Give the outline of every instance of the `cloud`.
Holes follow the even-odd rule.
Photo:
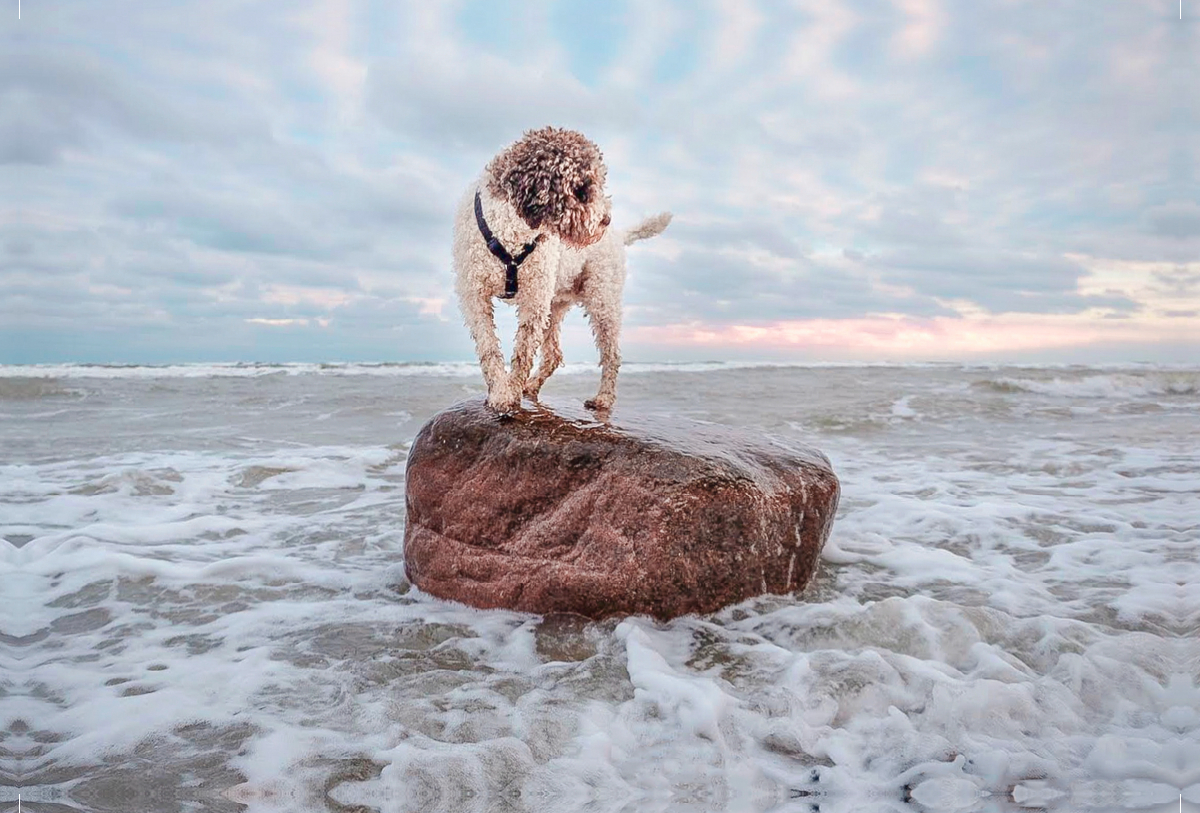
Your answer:
[[[516,65],[486,53],[466,54],[446,53],[423,46],[401,57],[373,65],[368,78],[369,110],[402,138],[445,146],[493,150],[519,137],[522,132],[548,123],[592,132],[599,126],[619,128],[633,123],[637,113],[631,104],[617,93],[596,93],[561,71],[530,65]]]
[[[1129,350],[1142,352],[1157,345],[1170,349],[1186,345],[1189,337],[1185,326],[1162,321],[1152,324],[1130,320],[1108,321],[1085,316],[1049,317],[1009,313],[1004,316],[915,318],[906,316],[841,319],[782,320],[768,323],[711,325],[696,323],[634,328],[631,332],[636,343],[656,346],[668,352],[699,349],[708,353],[720,349],[743,355],[748,348],[767,358],[791,357],[805,359],[829,358],[835,360],[866,358],[898,361],[913,360],[1015,359],[1046,351],[1077,350],[1095,345],[1126,345]]]
[[[310,320],[303,318],[279,318],[275,319],[258,317],[245,319],[245,323],[273,327],[286,327],[297,326],[306,327],[310,324]],[[321,319],[316,322],[322,327],[327,327],[329,323],[329,319]]]
[[[1145,219],[1150,232],[1154,234],[1179,239],[1183,239],[1200,236],[1200,205],[1193,201],[1173,201],[1150,209],[1146,212]]]
[[[0,343],[0,361],[72,351],[86,335],[99,352],[184,356],[345,352],[375,359],[471,357],[471,345],[454,310],[449,247],[451,214],[462,191],[495,152],[528,128],[551,123],[583,129],[605,150],[618,225],[667,208],[677,215],[666,234],[630,249],[627,297],[630,350],[645,358],[688,341],[708,355],[846,347],[869,356],[899,342],[914,353],[986,347],[1033,353],[1031,342],[1073,353],[1081,345],[1200,335],[1196,289],[1200,249],[1200,208],[1193,187],[1200,100],[1189,88],[1199,60],[1194,31],[1146,4],[1112,4],[1096,15],[1063,4],[946,3],[939,0],[616,2],[601,9],[537,2],[475,6],[461,2],[369,4],[356,0],[152,3],[133,0],[116,13],[88,4],[43,4],[0,61],[0,323],[23,338]]]
[[[892,48],[902,57],[914,58],[929,54],[940,39],[945,24],[944,13],[938,0],[895,0],[895,6],[907,16],[905,24],[892,37]]]
[[[137,139],[152,142],[186,142],[205,141],[230,148],[240,140],[266,136],[266,125],[250,109],[227,111],[204,99],[182,105],[130,72],[87,54],[57,46],[44,49],[21,49],[0,58],[0,146],[0,163],[58,163],[67,149],[81,149],[88,141],[99,138]]]

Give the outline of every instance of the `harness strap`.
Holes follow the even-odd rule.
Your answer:
[[[540,234],[535,240],[527,244],[523,248],[515,257],[509,254],[503,245],[495,236],[486,223],[483,214],[480,192],[477,190],[474,201],[475,214],[478,227],[489,251],[505,265],[506,272],[504,293],[501,298],[508,299],[514,297],[518,290],[518,268],[537,246],[542,238]]]

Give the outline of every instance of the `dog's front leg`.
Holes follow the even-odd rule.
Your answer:
[[[513,354],[510,366],[510,377],[514,410],[518,406],[521,395],[529,380],[533,365],[546,333],[550,320],[551,304],[554,292],[554,279],[548,272],[547,264],[543,262],[531,269],[518,296],[518,325],[513,347]]]
[[[475,343],[477,353],[487,389],[487,401],[490,406],[501,411],[512,411],[501,409],[501,404],[511,403],[513,389],[509,379],[495,325],[493,301],[490,297],[476,290],[464,291],[459,290],[460,307]]]

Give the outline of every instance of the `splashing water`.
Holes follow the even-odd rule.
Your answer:
[[[425,597],[403,580],[404,469],[408,444],[424,419],[482,388],[474,365],[268,365],[0,368],[0,801],[83,810],[415,810],[610,811],[1109,810],[1200,805],[1200,371],[1184,368],[1024,368],[1020,367],[704,365],[626,365],[619,409],[736,425],[808,441],[829,455],[843,483],[843,504],[816,580],[798,596],[765,596],[705,617],[600,621],[479,611]],[[580,367],[551,379],[547,395],[585,399],[595,388],[595,373]]]

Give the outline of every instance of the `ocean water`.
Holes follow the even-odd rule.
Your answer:
[[[405,581],[402,558],[406,450],[420,425],[440,408],[483,391],[475,365],[220,365],[172,367],[0,366],[0,810],[56,811],[860,811],[1187,810],[1200,802],[1200,369],[1162,367],[787,366],[714,364],[625,366],[617,411],[734,425],[812,443],[830,457],[844,487],[841,508],[815,581],[799,595],[761,597],[715,614],[660,623],[639,617],[598,622],[471,609],[425,596]],[[550,400],[588,398],[598,377],[583,364],[562,370],[545,388]]]

